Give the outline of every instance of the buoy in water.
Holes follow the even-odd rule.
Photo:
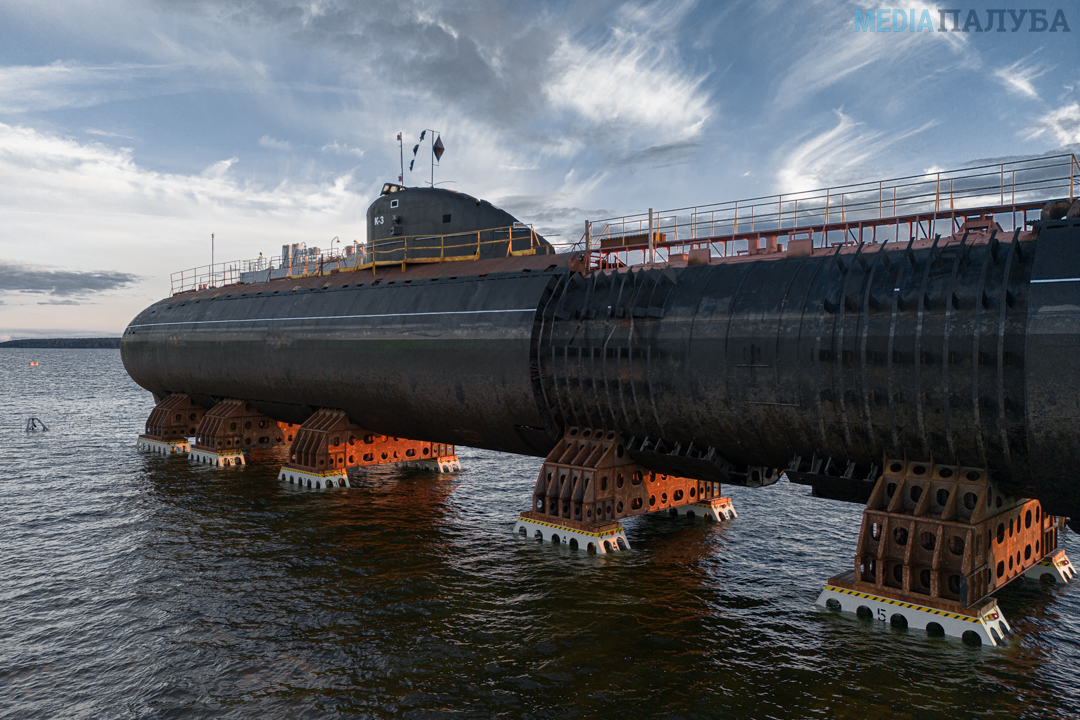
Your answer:
[[[31,367],[37,367],[38,365],[37,361],[31,361],[30,364]]]

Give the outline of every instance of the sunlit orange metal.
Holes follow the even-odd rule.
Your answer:
[[[269,448],[288,443],[287,438],[295,431],[296,425],[278,422],[260,413],[249,403],[235,399],[227,399],[220,402],[204,415],[197,428],[194,449],[214,453],[246,451],[256,448]]]

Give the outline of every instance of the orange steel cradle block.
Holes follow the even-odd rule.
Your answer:
[[[817,604],[849,610],[875,610],[864,603],[877,603],[879,619],[922,628],[934,623],[937,631],[960,636],[971,631],[983,642],[996,645],[1010,629],[989,594],[1038,567],[1047,557],[1056,557],[1058,520],[1043,513],[1039,501],[1011,498],[1002,494],[984,469],[921,462],[887,459],[884,474],[879,478],[864,511],[853,571],[831,578]]]
[[[137,448],[168,455],[189,452],[188,436],[193,436],[206,411],[201,406],[194,404],[186,394],[173,393],[169,395],[156,405],[147,420],[144,434],[139,436]]]
[[[558,542],[564,539],[571,540],[585,550],[590,543],[597,552],[603,552],[603,537],[613,535],[610,550],[629,547],[617,520],[650,512],[672,510],[693,504],[701,505],[702,514],[716,518],[730,516],[720,508],[730,508],[730,498],[715,507],[722,515],[711,514],[705,509],[714,510],[712,501],[720,499],[720,484],[655,473],[636,463],[630,456],[621,437],[611,431],[571,427],[546,457],[534,488],[532,506],[529,511],[520,514],[516,529],[520,533]]]
[[[347,468],[396,463],[443,472],[461,469],[453,446],[436,443],[376,435],[352,423],[343,411],[323,408],[317,411],[301,425],[290,447],[289,458],[280,471],[278,477],[280,481],[316,489],[349,486]]]
[[[258,412],[250,403],[235,399],[227,399],[220,402],[205,414],[197,429],[196,442],[189,455],[189,459],[193,462],[218,466],[245,465],[244,451],[255,448],[271,448],[286,443],[286,435],[290,434],[294,426],[276,421]]]

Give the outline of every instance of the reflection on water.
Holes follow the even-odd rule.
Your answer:
[[[812,607],[823,580],[850,565],[861,512],[855,506],[808,498],[805,488],[784,483],[761,490],[731,489],[740,518],[723,526],[653,515],[625,523],[634,551],[596,557],[513,535],[514,514],[525,507],[541,460],[459,448],[465,470],[454,477],[383,467],[362,472],[350,490],[300,491],[275,481],[281,455],[258,457],[247,467],[216,470],[137,452],[133,446],[153,400],[126,378],[116,351],[4,350],[0,352],[0,544],[0,718],[105,717],[579,717],[975,718],[1076,717],[1080,712],[1080,589],[1007,588],[998,599],[1020,636],[1001,650],[981,650],[832,615]],[[49,433],[25,434],[25,418],[33,414],[49,424]],[[1061,536],[1067,552],[1080,556],[1075,536]]]

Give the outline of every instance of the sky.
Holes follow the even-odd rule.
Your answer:
[[[438,185],[489,200],[558,242],[576,242],[589,219],[879,179],[1008,158],[1080,151],[1080,6],[1074,3],[957,2],[961,27],[973,9],[979,26],[996,23],[990,32],[939,30],[940,5],[897,1],[887,6],[931,16],[935,32],[861,32],[859,14],[871,6],[842,0],[756,0],[748,2],[511,2],[492,0],[357,2],[342,0],[177,0],[0,2],[0,338],[117,335],[141,309],[169,294],[169,273],[210,263],[212,233],[216,261],[279,255],[282,244],[364,241],[366,208],[399,172],[398,132],[403,133],[407,166],[421,130],[437,129],[447,149],[433,176]],[[1044,9],[1049,23],[1059,9],[1068,27],[1035,33],[1021,10]],[[404,184],[421,185],[430,181],[429,153],[422,149]]]

